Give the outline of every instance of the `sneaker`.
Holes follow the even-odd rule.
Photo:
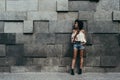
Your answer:
[[[74,75],[74,69],[71,69],[71,75]]]
[[[79,69],[78,72],[78,74],[82,74],[82,69]]]

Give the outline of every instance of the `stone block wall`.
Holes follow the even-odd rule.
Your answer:
[[[84,56],[84,72],[120,72],[120,36],[120,0],[0,0],[0,72],[69,72],[70,67],[73,53],[72,44],[71,46],[70,39],[72,31],[72,26],[74,22],[75,19],[83,20],[84,24],[84,29],[86,30],[87,34],[87,43]],[[79,65],[79,56],[77,62],[76,67],[78,63]]]

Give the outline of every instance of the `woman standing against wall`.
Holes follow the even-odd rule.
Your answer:
[[[73,43],[73,47],[74,51],[73,52],[73,56],[71,68],[72,68],[71,71],[71,75],[74,75],[74,70],[77,56],[78,50],[80,50],[80,66],[79,67],[78,74],[82,74],[83,61],[83,57],[85,46],[84,45],[86,44],[86,40],[85,31],[83,28],[83,22],[78,20],[75,20],[73,28],[73,31],[71,37],[71,42]]]

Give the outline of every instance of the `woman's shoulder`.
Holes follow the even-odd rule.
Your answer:
[[[81,32],[85,33],[85,31],[86,30],[82,29]]]
[[[72,32],[75,33],[76,31],[77,30],[73,29]]]

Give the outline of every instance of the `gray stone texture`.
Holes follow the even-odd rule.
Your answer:
[[[6,12],[2,11],[1,13],[0,11],[0,20],[15,20],[19,21],[22,20],[26,20],[27,18],[27,13],[25,12],[19,12],[7,11]]]
[[[91,33],[119,33],[120,30],[118,29],[120,29],[119,24],[118,22],[106,21],[88,21],[88,32]]]
[[[0,45],[0,56],[3,57],[1,56],[6,56],[6,53],[5,50],[6,52],[5,45]]]
[[[101,56],[100,59],[100,66],[103,67],[113,67],[117,66],[117,60],[116,56]]]
[[[69,11],[96,11],[96,3],[95,2],[83,1],[69,1],[68,7],[69,5]]]
[[[120,17],[120,12],[118,11],[113,11],[112,13],[112,17],[113,21],[119,21],[120,19],[119,15]]]
[[[49,25],[50,26],[48,21],[34,21],[34,33],[49,33],[49,27],[50,29]]]
[[[27,15],[29,21],[30,20],[57,20],[57,12],[50,11],[46,11],[40,12],[42,11],[34,11],[36,12],[31,11],[33,12],[28,12],[28,17]]]
[[[15,40],[16,35],[13,33],[0,33],[0,44],[15,44],[16,41]]]
[[[53,1],[47,0],[38,0],[39,2],[39,11],[51,11],[55,12],[56,10],[56,1],[58,0],[51,0]],[[49,3],[49,7],[48,5]],[[43,6],[43,4],[44,4],[44,5]]]
[[[23,65],[23,60],[24,50],[24,46],[22,44],[18,44],[16,45],[7,45],[6,48],[6,55],[8,58],[12,58],[16,61],[15,65],[20,66],[18,65]]]
[[[73,21],[63,20],[59,20],[61,21],[50,21],[49,24],[49,32],[52,33],[71,33],[72,31],[72,26],[71,26],[73,23]]]
[[[35,1],[31,0],[19,0],[21,1],[15,0],[7,0],[6,3],[6,11],[37,11],[38,9],[38,0],[33,0]]]
[[[119,11],[119,3],[120,5],[119,0],[99,0],[99,4],[98,2],[97,5],[96,10],[99,11],[97,10],[101,11],[99,10],[103,11],[102,10],[106,11],[110,11],[117,10]]]
[[[4,22],[0,21],[0,33],[4,33]]]
[[[24,25],[23,30],[24,33],[33,33],[33,21],[24,21]]]
[[[4,33],[23,33],[23,30],[25,30],[26,28],[25,29],[22,22],[5,22],[5,26],[4,26]],[[24,29],[23,29],[24,28]]]
[[[65,13],[61,12],[60,13],[59,12],[57,16],[58,20],[65,20],[69,21],[70,20],[74,20],[78,18],[78,12],[63,12]]]
[[[57,11],[68,11],[68,0],[57,0]]]
[[[0,0],[0,11],[5,11],[5,0]]]

